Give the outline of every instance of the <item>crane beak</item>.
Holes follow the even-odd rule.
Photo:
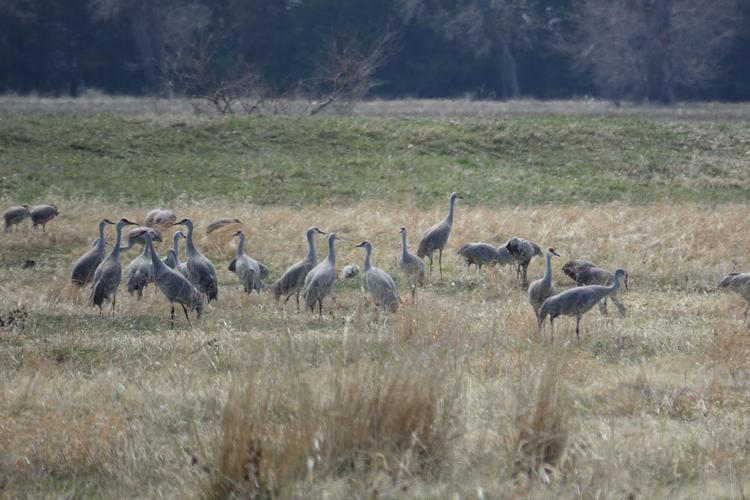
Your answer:
[[[327,234],[327,233],[317,228],[315,228],[318,233],[323,235]]]
[[[552,253],[552,254],[557,256],[560,257],[561,257],[560,254],[553,250]]]

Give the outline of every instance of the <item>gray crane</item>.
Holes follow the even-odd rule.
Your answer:
[[[571,260],[564,265],[562,269],[565,274],[576,282],[577,285],[610,285],[615,278],[611,272],[597,266],[592,262],[584,260]],[[616,306],[621,317],[625,317],[626,311],[625,306],[620,302],[618,297],[619,293],[615,293],[609,297]],[[599,309],[602,314],[607,314],[607,297],[598,304]],[[624,279],[625,290],[628,291],[628,273],[626,272]]]
[[[57,207],[52,204],[41,204],[33,207],[29,212],[32,222],[32,228],[41,225],[44,233],[46,224],[53,219],[59,214]]]
[[[341,275],[342,279],[351,280],[357,277],[360,273],[361,269],[357,264],[347,264],[342,270]]]
[[[748,305],[744,313],[744,319],[746,323],[749,309],[750,311],[750,273],[739,273],[733,272],[726,276],[718,283],[718,288],[730,290],[738,294],[748,302]]]
[[[94,273],[92,280],[90,297],[91,303],[95,306],[99,307],[101,315],[103,301],[111,298],[112,308],[112,314],[114,315],[117,288],[118,288],[121,280],[120,247],[122,232],[122,228],[127,225],[138,225],[122,217],[115,225],[115,244],[110,254],[99,264]]]
[[[245,237],[244,232],[240,230],[234,234],[239,240],[237,246],[235,262],[235,271],[246,293],[250,293],[254,290],[260,294],[261,289],[260,268],[257,261],[244,253],[244,245]]]
[[[528,286],[527,270],[530,262],[533,257],[542,255],[541,248],[536,243],[517,237],[512,237],[505,245],[506,249],[517,264],[517,279],[520,275],[523,288]]]
[[[325,297],[329,294],[336,279],[334,242],[338,239],[336,233],[330,233],[328,237],[328,254],[327,258],[319,263],[309,271],[305,279],[303,287],[301,291],[305,301],[305,308],[313,312],[316,302],[319,307],[319,313],[322,320],[322,303]]]
[[[308,246],[308,252],[306,258],[289,267],[280,279],[273,283],[272,288],[277,302],[282,295],[286,295],[284,303],[288,301],[292,294],[296,294],[297,310],[299,310],[299,294],[305,282],[306,276],[317,263],[314,239],[316,234],[327,234],[318,228],[313,226],[304,231]]]
[[[173,330],[175,317],[174,312],[174,304],[177,303],[181,305],[186,317],[190,325],[189,310],[195,310],[198,319],[200,318],[203,310],[203,301],[201,293],[193,286],[189,280],[176,271],[166,266],[160,259],[154,248],[151,233],[144,229],[144,236],[154,271],[154,280],[157,287],[167,298],[171,305],[171,327]]]
[[[165,263],[164,264],[173,269],[174,269],[187,278],[188,278],[188,271],[186,263],[179,261],[179,240],[187,237],[182,231],[177,231],[173,236],[173,248],[168,250],[168,256],[161,260]]]
[[[144,230],[149,230],[149,229],[153,231],[152,235],[153,241],[162,242],[161,234],[158,230],[151,228],[147,226],[140,226],[130,230],[128,233],[128,245],[121,250],[127,250],[138,244],[145,246],[145,240],[144,235],[146,234]]]
[[[448,217],[444,220],[425,231],[420,242],[417,254],[419,258],[429,257],[430,263],[430,275],[431,275],[433,260],[432,254],[437,250],[439,255],[439,264],[441,280],[442,280],[442,251],[446,244],[450,234],[453,222],[455,201],[462,198],[457,192],[453,192],[450,197]]]
[[[242,224],[241,220],[237,218],[223,218],[214,221],[208,225],[206,232],[208,234],[218,231],[228,226],[236,224]]]
[[[207,296],[208,302],[218,299],[218,282],[215,268],[209,259],[208,259],[198,251],[193,242],[193,223],[191,219],[186,218],[174,224],[187,227],[186,249],[188,274],[190,280],[196,287],[199,291]]]
[[[156,208],[148,212],[144,222],[145,226],[153,229],[164,228],[171,226],[176,222],[176,216],[173,210],[169,209]],[[160,241],[159,239],[154,241]]]
[[[115,223],[107,219],[102,219],[99,223],[98,229],[99,231],[99,236],[94,242],[88,251],[75,262],[71,276],[71,280],[74,286],[80,287],[92,281],[95,270],[104,259],[105,243],[104,233],[106,225],[114,225]]]
[[[398,309],[399,299],[397,288],[395,282],[389,274],[380,268],[371,265],[372,244],[368,241],[364,241],[356,246],[356,247],[365,249],[364,269],[365,275],[365,280],[369,291],[376,305],[382,307],[390,312],[394,312]]]
[[[620,284],[620,280],[624,279],[626,272],[620,268],[615,271],[613,283],[609,286],[597,285],[590,285],[577,287],[566,290],[545,300],[540,308],[538,318],[540,330],[547,314],[550,318],[551,340],[553,340],[554,330],[554,319],[561,315],[576,316],[576,334],[578,345],[580,346],[579,326],[581,317],[602,299],[618,291]]]
[[[126,290],[131,295],[135,292],[139,300],[142,297],[143,291],[149,283],[154,281],[154,273],[151,256],[149,252],[149,246],[144,244],[142,251],[128,266],[126,270]],[[153,238],[156,233],[155,229],[148,229],[139,237],[146,239],[146,236],[150,237],[153,243]]]
[[[546,268],[545,273],[542,278],[531,283],[528,289],[528,300],[534,311],[535,317],[538,318],[539,310],[543,302],[548,298],[556,294],[552,279],[552,270],[551,261],[553,256],[561,256],[556,252],[554,247],[549,247],[546,253]]]
[[[19,224],[28,217],[30,216],[29,210],[29,206],[25,204],[22,205],[12,206],[5,211],[3,215],[5,224],[4,227],[4,233],[8,233],[12,231],[12,226]]]
[[[503,264],[507,264],[510,260],[510,255],[504,247],[495,247],[486,243],[476,242],[462,245],[457,253],[463,257],[468,269],[473,263],[478,270],[484,265],[490,265],[498,263]]]
[[[402,251],[399,260],[399,267],[402,273],[406,276],[410,283],[411,289],[412,300],[415,299],[417,286],[423,286],[425,278],[425,268],[423,260],[412,254],[408,251],[407,238],[407,231],[406,227],[401,227],[400,231],[402,243]]]

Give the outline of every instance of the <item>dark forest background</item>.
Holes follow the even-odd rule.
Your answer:
[[[681,100],[750,100],[750,0],[152,0],[0,0],[0,92],[76,95],[90,89],[119,94],[148,95],[212,95],[217,92],[263,96],[363,96],[428,98],[463,97],[485,99],[594,97],[665,103]]]

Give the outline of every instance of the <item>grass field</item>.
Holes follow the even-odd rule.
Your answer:
[[[424,116],[296,117],[197,117],[184,113],[46,112],[25,108],[0,114],[0,197],[4,205],[50,201],[62,212],[41,234],[23,230],[0,238],[0,489],[8,497],[114,497],[447,498],[658,498],[744,498],[750,474],[750,336],[743,319],[744,300],[715,290],[720,277],[733,270],[748,270],[750,127],[742,121],[659,119],[627,116],[595,117],[576,112],[485,117],[437,110]],[[313,224],[347,238],[338,245],[337,266],[362,262],[361,239],[373,240],[375,263],[402,281],[396,269],[400,225],[408,226],[413,252],[424,229],[445,216],[450,190],[464,193],[444,260],[445,280],[433,276],[414,305],[402,284],[403,303],[395,316],[375,310],[360,282],[337,283],[323,319],[276,304],[269,293],[247,296],[226,267],[234,251],[229,231],[205,236],[207,224],[218,217],[240,217],[249,235],[245,250],[271,267],[271,280],[305,254],[303,230]],[[100,217],[140,219],[155,205],[167,205],[197,222],[197,244],[219,269],[220,297],[191,328],[182,320],[170,331],[167,300],[149,286],[141,302],[121,291],[114,318],[87,306],[87,293],[69,285],[70,264],[88,248]],[[499,244],[514,234],[557,248],[563,257],[553,263],[557,289],[572,285],[559,269],[567,258],[588,258],[608,268],[627,268],[631,290],[620,297],[628,310],[625,318],[592,311],[583,318],[581,346],[577,347],[572,319],[558,321],[554,344],[540,337],[533,314],[509,266],[468,272],[454,253],[462,242],[481,241]],[[543,275],[543,261],[535,258],[528,272],[531,280]],[[122,258],[124,267],[137,253],[133,249]],[[29,270],[20,266],[28,258],[38,264]]]

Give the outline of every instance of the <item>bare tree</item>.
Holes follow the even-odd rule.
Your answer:
[[[727,49],[734,35],[734,25],[738,17],[736,0],[583,0],[573,17],[575,35],[570,39],[561,39],[560,46],[576,60],[579,69],[590,73],[600,93],[611,98],[628,98],[668,104],[674,101],[674,91],[677,86],[701,87],[718,78],[721,73],[721,56]]]
[[[376,73],[396,51],[396,34],[388,30],[370,42],[363,41],[354,34],[330,40],[316,61],[314,77],[302,85],[306,88],[305,93],[315,95],[317,99],[308,112],[313,115],[321,112],[331,105],[340,112],[350,112],[355,105],[380,83],[375,78]]]

